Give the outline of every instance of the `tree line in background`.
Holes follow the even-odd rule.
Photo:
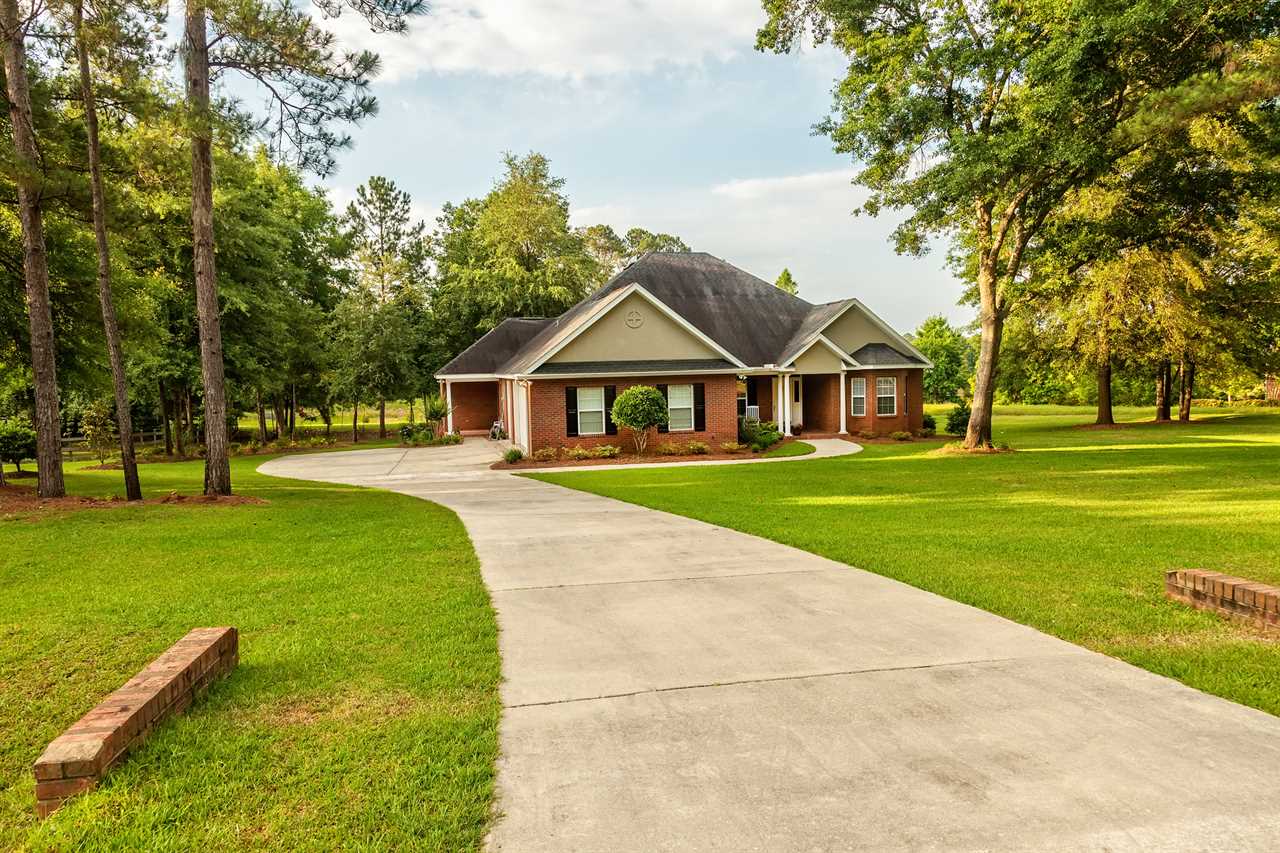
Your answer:
[[[899,252],[922,254],[939,236],[949,241],[951,263],[970,287],[966,301],[978,309],[978,347],[972,366],[972,412],[964,442],[969,449],[991,448],[991,409],[998,396],[1070,397],[1069,378],[1092,373],[1100,423],[1110,423],[1115,375],[1155,388],[1159,419],[1168,420],[1175,383],[1180,389],[1179,408],[1187,414],[1199,371],[1263,374],[1280,368],[1280,205],[1280,7],[1269,0],[1149,0],[1014,4],[990,0],[763,0],[768,19],[758,35],[757,48],[785,53],[809,40],[831,43],[849,59],[846,76],[837,84],[832,114],[817,127],[862,166],[856,181],[870,191],[862,211],[903,210],[907,215],[893,235]],[[1056,384],[1060,389],[1043,395],[1031,390]]]
[[[229,447],[242,412],[254,412],[260,433],[292,431],[304,417],[331,425],[336,407],[379,406],[385,436],[385,400],[421,398],[434,390],[433,372],[506,316],[559,314],[646,250],[688,250],[675,236],[632,229],[621,235],[606,225],[572,228],[563,184],[542,155],[508,156],[490,193],[447,206],[431,231],[412,215],[411,198],[386,178],[372,177],[341,212],[305,176],[332,172],[335,152],[350,142],[339,129],[376,111],[367,85],[378,64],[375,55],[342,53],[309,16],[287,5],[189,1],[184,16],[181,87],[167,77],[175,52],[163,50],[163,6],[66,0],[22,16],[12,0],[0,0],[8,115],[0,168],[0,266],[9,283],[0,291],[0,429],[11,456],[35,444],[41,496],[62,495],[61,436],[116,433],[129,498],[140,497],[132,436],[141,429],[162,431],[167,454],[203,453],[207,494],[230,493]],[[407,17],[424,10],[416,0],[351,0],[375,30],[402,31]],[[259,114],[209,88],[233,73],[261,85],[269,98]]]

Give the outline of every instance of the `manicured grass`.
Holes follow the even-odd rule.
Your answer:
[[[0,849],[476,849],[489,820],[497,742],[499,662],[494,618],[470,541],[455,514],[429,502],[384,492],[270,478],[255,472],[261,457],[234,459],[236,490],[270,501],[265,505],[155,505],[83,510],[32,520],[0,521],[4,545],[0,558]],[[184,716],[167,722],[97,790],[70,803],[43,825],[34,820],[31,766],[46,743],[193,626],[229,625],[241,630],[241,665]],[[200,491],[199,462],[143,466],[147,494]],[[73,465],[66,476],[72,493],[103,495],[120,491],[120,472],[86,472]]]
[[[766,457],[790,457],[807,455],[815,452],[815,447],[811,444],[801,441],[793,441],[779,444],[763,453],[762,455]]]
[[[1193,425],[1134,425],[1111,429],[1079,428],[1092,420],[1092,411],[1036,416],[1023,408],[1018,416],[997,412],[995,439],[1009,442],[1018,452],[983,455],[946,453],[935,443],[872,444],[855,456],[770,465],[539,474],[537,478],[712,522],[786,543],[962,601],[1242,703],[1280,715],[1280,639],[1163,599],[1163,571],[1183,567],[1209,568],[1276,585],[1280,577],[1280,410],[1204,410]]]

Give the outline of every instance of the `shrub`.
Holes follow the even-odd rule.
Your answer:
[[[459,444],[463,442],[463,436],[457,432],[443,434],[427,441],[428,445],[450,446]]]
[[[669,441],[659,444],[656,450],[659,455],[670,456],[680,455],[683,449],[677,444]]]
[[[650,429],[661,426],[665,426],[668,422],[667,402],[657,388],[644,385],[634,385],[622,391],[615,400],[611,410],[611,415],[613,422],[632,430],[637,453],[642,454],[645,450]]]
[[[532,457],[535,461],[542,462],[548,462],[555,461],[558,456],[558,452],[557,448],[548,447],[544,447],[533,452]]]
[[[934,428],[926,427],[919,430],[919,436],[923,438],[927,438],[932,437],[936,434],[936,430]]]
[[[96,402],[85,409],[82,415],[81,428],[88,447],[101,463],[105,463],[116,445],[116,433],[109,405],[104,402]]]
[[[746,445],[739,442],[725,442],[720,444],[720,450],[725,453],[734,454],[742,452],[746,449]]]
[[[739,430],[739,442],[753,448],[756,452],[764,451],[781,440],[782,436],[775,422],[769,421],[763,421],[757,422],[740,419]]]
[[[608,445],[599,445],[593,450],[591,455],[595,458],[617,458],[621,452],[620,446]]]
[[[929,413],[924,413],[922,420],[922,431],[926,429],[931,431],[930,434],[933,434],[937,427],[936,420],[933,415]]]
[[[912,437],[911,433],[906,431],[894,431],[889,434],[891,438],[897,441],[910,441]]]
[[[523,451],[516,447],[512,447],[505,451],[502,458],[508,464],[515,464],[521,461],[524,457]]]
[[[705,455],[709,453],[710,449],[708,444],[701,441],[694,440],[686,443],[683,448],[684,453],[692,455]]]
[[[1006,452],[1012,450],[1011,446],[1008,442],[1000,441],[993,444],[994,449],[998,451]]]
[[[964,435],[967,431],[968,426],[971,414],[971,408],[967,402],[961,401],[952,410],[948,415],[946,425],[946,433],[953,435]]]
[[[565,449],[564,454],[567,459],[579,461],[592,458],[592,451],[580,445],[575,445],[574,447]]]
[[[36,458],[37,452],[37,437],[35,431],[23,421],[16,419],[0,421],[0,462],[10,462],[20,471],[20,465],[23,460]]]
[[[868,440],[875,440],[879,435],[873,430],[862,430],[858,432],[858,437]]]

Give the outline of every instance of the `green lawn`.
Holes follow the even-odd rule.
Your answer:
[[[234,459],[236,489],[269,501],[265,506],[159,505],[82,510],[34,520],[0,520],[0,849],[334,849],[339,847],[448,850],[478,848],[489,820],[497,740],[499,662],[494,618],[470,541],[456,515],[434,504],[390,493],[269,478],[255,473],[261,457]],[[187,714],[165,724],[95,792],[73,801],[43,825],[35,821],[31,765],[46,743],[193,626],[226,624],[241,630],[241,665]],[[200,491],[200,463],[145,465],[140,471],[148,494]],[[67,473],[70,492],[107,495],[121,490],[119,472],[86,472],[76,465]]]
[[[815,452],[815,448],[813,445],[803,441],[790,441],[778,445],[764,452],[762,455],[769,458],[803,456]]]
[[[1181,567],[1209,568],[1280,585],[1280,410],[1203,410],[1192,425],[1140,425],[1104,430],[1077,428],[1092,420],[1092,412],[1080,409],[1039,416],[1023,406],[1013,413],[997,412],[995,439],[1009,442],[1018,452],[986,455],[947,454],[937,443],[874,444],[852,457],[796,461],[785,465],[636,469],[529,475],[540,479],[712,522],[786,543],[980,607],[1228,698],[1280,715],[1280,639],[1163,599],[1163,571]],[[1150,418],[1146,409],[1120,411],[1121,416]]]

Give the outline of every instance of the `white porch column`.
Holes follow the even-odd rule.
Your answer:
[[[452,433],[454,430],[453,421],[452,398],[452,381],[446,381],[445,386],[446,402],[448,409],[446,424],[447,432]]]
[[[791,403],[792,395],[790,374],[783,374],[782,378],[783,414],[782,430],[785,436],[791,436]]]
[[[840,398],[840,407],[839,405],[840,418],[838,434],[848,434],[847,425],[847,405],[848,403],[846,385],[846,374],[842,368],[840,374],[839,388]]]

